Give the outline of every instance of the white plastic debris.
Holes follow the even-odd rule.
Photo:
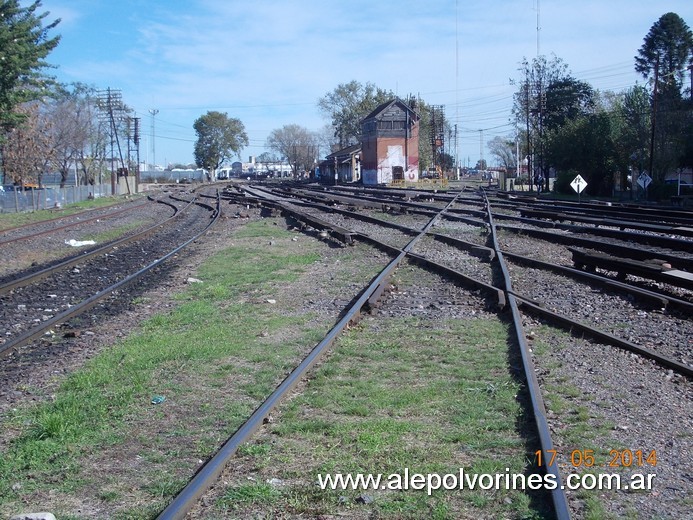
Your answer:
[[[75,247],[79,247],[87,245],[94,245],[97,243],[96,242],[92,240],[82,241],[78,241],[74,239],[70,239],[65,241],[65,244]]]

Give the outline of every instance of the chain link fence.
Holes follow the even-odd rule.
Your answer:
[[[101,184],[99,185],[55,187],[48,187],[37,189],[22,189],[18,187],[3,187],[0,193],[0,213],[11,213],[33,211],[44,209],[58,208],[68,204],[111,195],[111,184]]]

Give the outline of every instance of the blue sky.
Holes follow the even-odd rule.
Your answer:
[[[271,130],[294,123],[316,131],[328,123],[317,109],[317,100],[341,84],[354,80],[392,90],[400,96],[418,95],[430,104],[445,105],[447,119],[458,126],[458,150],[461,162],[477,163],[482,146],[485,159],[491,159],[485,144],[496,135],[511,135],[510,111],[520,60],[542,54],[559,56],[569,67],[574,77],[602,90],[621,91],[643,80],[633,70],[634,57],[651,26],[666,12],[675,12],[693,27],[693,4],[688,0],[510,0],[352,0],[346,1],[328,0],[42,0],[42,10],[51,12],[48,19],[62,18],[55,32],[63,39],[47,60],[58,68],[52,72],[62,83],[81,82],[103,89],[108,87],[122,91],[123,100],[142,118],[143,135],[140,157],[153,161],[150,110],[157,109],[155,139],[156,163],[193,162],[194,120],[211,109],[224,112],[243,121],[251,143],[242,152],[242,159],[262,153]],[[540,27],[537,39],[537,14]]]

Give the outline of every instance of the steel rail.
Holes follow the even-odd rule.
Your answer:
[[[122,201],[112,205],[86,210],[68,215],[64,215],[49,219],[32,222],[9,228],[0,230],[0,235],[8,234],[35,226],[39,226],[52,223],[71,218],[77,218],[83,215],[87,215],[105,209],[122,204]],[[13,238],[7,239],[0,241],[0,246],[9,243],[20,240],[43,235],[57,230],[64,229],[104,218],[108,218],[133,209],[129,207],[112,212],[97,216],[92,217],[62,226],[54,227],[49,230]],[[143,205],[151,198],[147,197],[136,202],[135,207]]]
[[[592,338],[602,341],[615,347],[635,353],[652,360],[664,367],[669,368],[682,375],[691,377],[692,367],[667,357],[579,321],[549,310],[525,295],[511,289],[510,293],[516,297],[522,307],[557,324],[570,333],[578,330]],[[583,278],[616,291],[624,292],[666,307],[675,307],[685,311],[693,311],[693,303],[688,302],[612,280],[578,270],[544,262],[504,251],[501,251],[505,256],[526,264],[576,278]],[[504,290],[464,274],[452,268],[411,252],[407,255],[413,261],[423,267],[450,277],[459,281],[464,285],[479,289],[496,298],[499,309],[504,308],[507,302]],[[495,251],[475,244],[467,243],[442,235],[430,233],[427,234],[459,248],[471,249],[471,253],[486,257],[487,262],[495,259]],[[351,231],[353,237],[370,244],[392,255],[398,255],[402,250],[363,233]],[[300,212],[295,209],[288,210],[300,220]]]
[[[592,215],[588,215],[574,211],[570,212],[561,212],[551,211],[547,209],[540,209],[521,207],[518,210],[521,216],[543,220],[564,222],[563,221],[577,222],[585,224],[590,224],[595,226],[616,227],[622,231],[627,230],[645,231],[654,233],[685,236],[686,237],[693,237],[693,228],[683,226],[677,224],[655,223],[646,223],[630,220],[626,220],[619,218],[615,218],[611,215],[605,214],[600,215],[596,214]]]
[[[339,201],[346,204],[373,209],[378,209],[384,206],[388,206],[394,209],[398,207],[403,212],[414,213],[430,217],[439,212],[441,208],[436,206],[430,206],[423,203],[408,201],[394,201],[390,199],[383,199],[376,197],[350,194],[346,196],[342,195],[336,195],[331,192],[323,192],[315,191],[321,196],[305,194],[305,190],[295,188],[291,189],[278,190],[288,195],[295,196],[293,191],[300,192],[300,197],[324,203],[330,200]],[[466,209],[448,208],[445,217],[452,220],[461,221],[474,225],[479,225],[484,216],[484,212],[480,210]],[[476,216],[476,220],[464,217],[460,214]],[[270,191],[266,187],[263,191]]]
[[[140,239],[181,215],[191,204],[179,210],[175,205],[165,201],[153,199],[153,201],[159,203],[170,206],[174,209],[174,214],[162,222],[155,224],[136,234],[122,238],[91,250],[86,251],[78,255],[66,259],[49,267],[13,279],[7,282],[0,284],[0,295],[5,294],[14,289],[25,286],[38,281],[50,275],[56,271],[70,267],[118,247]]]
[[[522,307],[559,325],[571,334],[577,329],[590,337],[621,349],[632,352],[654,361],[661,366],[669,368],[682,375],[690,377],[693,375],[693,367],[621,338],[564,315],[549,310],[525,295],[520,294],[511,289],[505,291],[517,299]],[[498,248],[498,252],[514,260],[576,278],[583,278],[616,291],[625,292],[667,307],[674,307],[684,311],[693,311],[693,303],[605,278],[578,270],[544,262],[504,251]],[[420,265],[445,274],[488,292],[504,290],[467,276],[460,272],[416,254],[410,253],[410,257]],[[399,250],[395,247],[358,232],[355,236],[394,254]],[[447,242],[458,247],[454,239],[441,235],[428,234],[437,237],[441,237]],[[505,306],[506,300],[502,296],[498,298],[500,307]],[[489,261],[493,260],[494,256],[490,256]],[[467,243],[466,246],[474,246]]]
[[[526,296],[518,293],[513,290],[507,291],[466,275],[454,269],[421,256],[410,252],[409,258],[416,263],[435,272],[441,273],[460,281],[464,284],[484,291],[489,294],[496,293],[499,308],[503,308],[507,305],[506,293],[513,295],[519,302],[520,306],[533,313],[559,325],[569,333],[573,333],[578,330],[590,337],[621,349],[632,352],[654,361],[662,367],[669,368],[682,375],[689,377],[693,376],[693,367],[662,355],[654,351],[617,337],[611,334],[569,317],[549,310]],[[400,250],[393,246],[386,244],[366,235],[355,233],[355,237],[382,249],[391,254],[397,254]],[[658,294],[654,293],[649,296],[654,301],[661,302]],[[681,304],[691,306],[693,305],[679,300],[674,300]],[[550,266],[555,268],[561,266]],[[509,253],[504,253],[507,257]]]
[[[635,248],[600,240],[596,241],[595,240],[573,235],[569,235],[538,229],[521,228],[499,224],[495,227],[499,230],[506,231],[518,234],[525,234],[537,237],[556,243],[560,243],[572,245],[577,245],[589,248],[594,249],[596,243],[600,250],[614,253],[624,257],[636,259],[647,259],[655,257],[669,262],[673,267],[683,269],[693,269],[693,259],[675,255],[670,253],[649,251],[642,248]]]
[[[643,244],[676,250],[689,252],[693,252],[693,241],[689,240],[666,237],[665,236],[603,228],[557,223],[553,221],[531,219],[526,217],[520,217],[501,214],[497,216],[498,220],[506,220],[520,222],[539,227],[548,227],[565,230],[577,234],[589,234],[597,236],[611,238]]]
[[[217,453],[204,464],[185,487],[168,505],[157,518],[161,520],[178,520],[183,518],[196,502],[216,481],[230,459],[241,445],[262,425],[265,418],[296,385],[349,324],[357,320],[363,308],[368,305],[374,293],[386,285],[391,275],[410,250],[440,215],[435,215],[420,234],[413,238],[407,245],[375,278],[360,294],[359,298],[348,309],[340,320],[328,333],[294,369],[224,444]],[[273,196],[276,202],[279,197]]]
[[[519,262],[546,270],[550,270],[575,279],[585,279],[597,284],[620,292],[624,292],[660,305],[664,307],[673,307],[686,311],[693,311],[693,304],[666,294],[644,289],[580,270],[540,261],[506,251],[502,251],[507,257]],[[273,194],[276,200],[284,200],[294,205],[313,208],[329,213],[334,212],[348,217],[391,228],[413,235],[421,231],[401,224],[380,219],[359,213],[323,205],[318,203],[308,203],[284,198]],[[490,261],[495,258],[495,251],[490,248],[437,233],[430,232],[427,234],[435,240],[446,243],[456,248],[466,250],[472,254]],[[344,229],[338,226],[334,226],[319,218],[320,224],[319,228],[331,227],[339,239],[346,243],[340,236],[348,233],[363,239],[367,238],[375,245],[382,244],[377,240],[371,239],[368,235]],[[310,223],[311,218],[317,218],[303,213],[297,210],[284,208],[299,220]],[[519,298],[532,302],[528,297],[515,294]],[[448,218],[447,212],[441,217]],[[394,250],[395,246],[387,246]]]
[[[341,185],[335,186],[326,186],[324,185],[318,186],[305,185],[301,188],[317,191],[328,191],[342,193],[360,193],[365,195],[367,193],[391,197],[394,199],[409,199],[413,193],[417,199],[429,199],[438,200],[446,203],[459,195],[463,190],[432,191],[414,188],[408,188],[404,189],[398,188],[393,189],[358,187],[353,187]]]
[[[693,304],[660,292],[648,290],[580,270],[544,262],[512,253],[507,251],[502,251],[506,256],[516,261],[543,269],[550,270],[575,279],[586,279],[601,286],[605,286],[620,292],[624,292],[661,305],[665,307],[673,307],[686,311],[693,311]],[[414,235],[420,231],[410,227],[359,213],[314,203],[303,202],[271,195],[279,200],[284,200],[298,206],[315,208],[328,213],[332,212],[363,221],[396,229],[402,232]],[[427,233],[435,240],[443,242],[459,249],[464,249],[475,255],[489,260],[493,260],[495,253],[493,249],[437,233]],[[624,249],[624,246],[614,246],[607,243],[603,243],[608,249],[617,248]],[[291,210],[300,220],[302,213],[295,210]],[[361,233],[350,232],[356,236],[368,236]],[[532,301],[525,296],[516,295],[526,301]],[[564,237],[564,235],[557,235],[549,233],[550,237]],[[448,218],[449,209],[441,217]],[[544,232],[538,231],[541,237],[546,239]],[[680,257],[667,257],[675,263],[673,258],[680,259]],[[572,239],[564,241],[573,244]],[[507,229],[500,225],[496,228]],[[631,250],[637,254],[640,250]],[[339,228],[342,233],[345,229]],[[377,239],[371,242],[378,243]]]
[[[693,226],[693,216],[690,211],[629,205],[618,203],[605,204],[564,201],[557,201],[546,199],[539,200],[526,198],[515,197],[505,199],[504,206],[509,204],[516,208],[523,204],[535,207],[546,208],[552,211],[563,209],[570,211],[579,211],[581,215],[592,214],[609,214],[629,218],[636,218],[641,221],[662,222],[675,223],[682,226]]]
[[[350,195],[354,198],[378,204],[388,204],[417,209],[426,209],[437,213],[441,211],[441,208],[437,206],[428,206],[424,204],[402,200],[395,201],[393,200],[387,200],[367,195]],[[270,191],[265,188],[260,188],[266,191]]]
[[[552,271],[558,274],[578,279],[583,279],[603,287],[606,287],[615,291],[633,295],[639,298],[667,308],[675,308],[693,314],[693,303],[683,300],[661,293],[641,288],[619,281],[596,274],[573,268],[546,262],[505,251],[504,252],[505,256],[516,262],[531,267]]]
[[[409,251],[408,256],[412,261],[435,272],[441,273],[457,280],[466,286],[483,291],[496,298],[498,307],[502,309],[505,305],[505,295],[503,290],[467,275],[450,267],[433,261]],[[346,229],[318,218],[320,226],[315,229],[329,229],[329,233],[346,244],[350,244],[352,237],[367,243],[380,249],[393,256],[398,255],[404,250],[374,238],[364,233]],[[496,255],[493,249],[428,231],[426,235],[438,240],[451,243],[460,249],[468,250],[472,255],[491,261]],[[269,200],[263,202],[283,211],[298,221],[310,223],[315,217],[299,210],[281,205],[279,200]],[[373,218],[379,224],[387,226],[404,227],[403,231],[414,234],[422,232],[386,221],[381,221]],[[287,200],[293,205],[297,205],[294,200]],[[310,207],[322,207],[324,206],[311,204]],[[345,235],[349,236],[349,240],[341,238]],[[330,211],[330,207],[324,207],[326,211]],[[367,221],[372,217],[365,217]],[[357,214],[357,216],[364,217],[363,215]]]
[[[544,453],[550,453],[553,447],[549,425],[546,416],[546,410],[531,354],[530,349],[526,341],[526,335],[522,325],[522,320],[515,296],[512,291],[512,282],[498,240],[490,204],[487,199],[485,191],[481,190],[487,205],[488,219],[492,236],[492,240],[498,264],[502,272],[509,305],[512,313],[515,332],[521,355],[523,367],[532,405],[536,425],[541,447]],[[550,492],[554,508],[558,520],[570,519],[570,512],[566,495],[562,486],[558,486]],[[556,461],[545,457],[544,462],[545,472],[554,475],[556,482],[562,482],[559,469]]]
[[[93,307],[101,300],[120,288],[131,283],[179,252],[208,231],[211,226],[215,224],[221,211],[215,210],[212,215],[208,224],[203,230],[168,253],[132,274],[122,279],[116,283],[104,289],[76,305],[42,323],[38,326],[28,330],[6,343],[0,345],[0,358],[12,350],[18,348],[43,335],[45,331],[76,316],[81,314]],[[220,198],[217,205],[220,206]]]
[[[542,396],[527,343],[517,303],[513,294],[509,274],[503,260],[502,255],[495,233],[495,229],[490,208],[486,200],[489,223],[491,228],[495,252],[505,280],[505,290],[513,318],[514,330],[520,350],[523,366],[528,387],[541,447],[545,453],[553,449],[549,428]],[[445,272],[468,282],[472,280],[487,290],[503,293],[503,289],[496,288],[465,276],[458,272],[430,261],[418,255],[414,255],[410,252],[418,238],[428,231],[439,216],[429,222],[420,235],[399,252],[397,259],[401,261],[403,255],[412,257],[415,261],[430,266],[435,266],[435,270]],[[557,518],[561,520],[569,519],[570,515],[566,495],[560,487],[551,491],[552,499]],[[544,460],[545,470],[556,478],[556,482],[562,482],[556,461]],[[387,279],[379,283],[375,290],[382,292]],[[455,198],[440,213],[439,217],[455,202]],[[499,295],[499,304],[505,304],[506,299]],[[366,301],[371,307],[373,299],[369,297]],[[397,249],[387,244],[387,248]],[[368,237],[369,241],[377,241]],[[359,233],[358,236],[368,236]]]
[[[263,192],[279,198],[284,201],[298,206],[311,207],[330,213],[337,213],[348,217],[375,224],[396,229],[404,233],[414,235],[420,232],[420,229],[415,229],[398,223],[383,220],[376,217],[315,202],[308,202],[297,199],[284,197],[279,196],[268,190],[260,190]],[[453,214],[456,210],[446,207],[444,212],[441,216],[445,219],[455,220],[482,227],[483,222],[480,220],[473,220]],[[434,212],[429,212],[428,215],[441,212],[440,207]]]
[[[670,369],[682,375],[689,377],[693,377],[693,366],[688,365],[659,354],[654,351],[617,337],[609,333],[600,330],[579,321],[549,310],[514,292],[510,291],[509,293],[520,301],[520,305],[535,315],[543,317],[553,322],[557,322],[566,330],[573,333],[578,330],[596,339],[655,361],[659,365]]]

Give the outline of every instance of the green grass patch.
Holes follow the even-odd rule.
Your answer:
[[[123,203],[122,198],[118,197],[100,197],[92,200],[89,200],[67,205],[62,208],[58,211],[54,210],[39,210],[30,212],[14,213],[6,213],[0,214],[0,231],[6,229],[22,225],[31,224],[53,219],[62,216],[67,216],[90,209],[101,208],[115,205]]]
[[[278,284],[297,279],[319,255],[320,242],[304,240],[299,246],[290,240],[293,235],[265,221],[249,224],[233,237],[234,246],[209,259],[196,274],[204,283],[190,285],[178,298],[179,304],[170,312],[152,317],[129,337],[91,360],[61,383],[52,401],[33,407],[22,407],[1,422],[3,429],[19,432],[0,452],[0,515],[8,515],[51,489],[55,514],[69,518],[69,495],[93,488],[104,489],[99,499],[105,507],[115,507],[114,518],[150,518],[180,489],[199,461],[209,457],[296,364],[314,336],[323,334],[307,324],[315,316],[293,309],[291,316],[257,298],[272,291]],[[114,456],[127,468],[115,467],[106,487],[104,461],[111,463]],[[159,406],[151,403],[153,395],[167,398]],[[132,474],[127,466],[139,465],[140,460],[147,463]],[[261,447],[249,451],[259,456]],[[271,238],[277,245],[267,245]]]
[[[377,332],[363,324],[346,332],[338,341],[331,356],[316,370],[305,391],[281,407],[281,418],[261,442],[261,447],[272,441],[271,453],[243,453],[260,471],[255,478],[263,482],[272,475],[292,484],[280,488],[265,509],[307,515],[370,515],[380,518],[539,517],[544,514],[520,491],[434,491],[431,497],[422,491],[323,491],[315,485],[318,474],[335,473],[404,474],[405,468],[412,473],[458,474],[460,467],[471,473],[518,473],[533,472],[518,425],[525,421],[517,396],[521,388],[508,369],[508,328],[497,320],[449,320],[433,324],[423,319],[379,319]],[[260,508],[229,500],[223,504],[241,516],[255,514]],[[373,496],[373,503],[363,505],[357,499],[363,493]]]
[[[265,483],[250,483],[227,489],[223,496],[219,501],[219,505],[226,507],[233,506],[240,504],[257,504],[268,505],[280,497],[280,493],[273,487],[269,484]]]

